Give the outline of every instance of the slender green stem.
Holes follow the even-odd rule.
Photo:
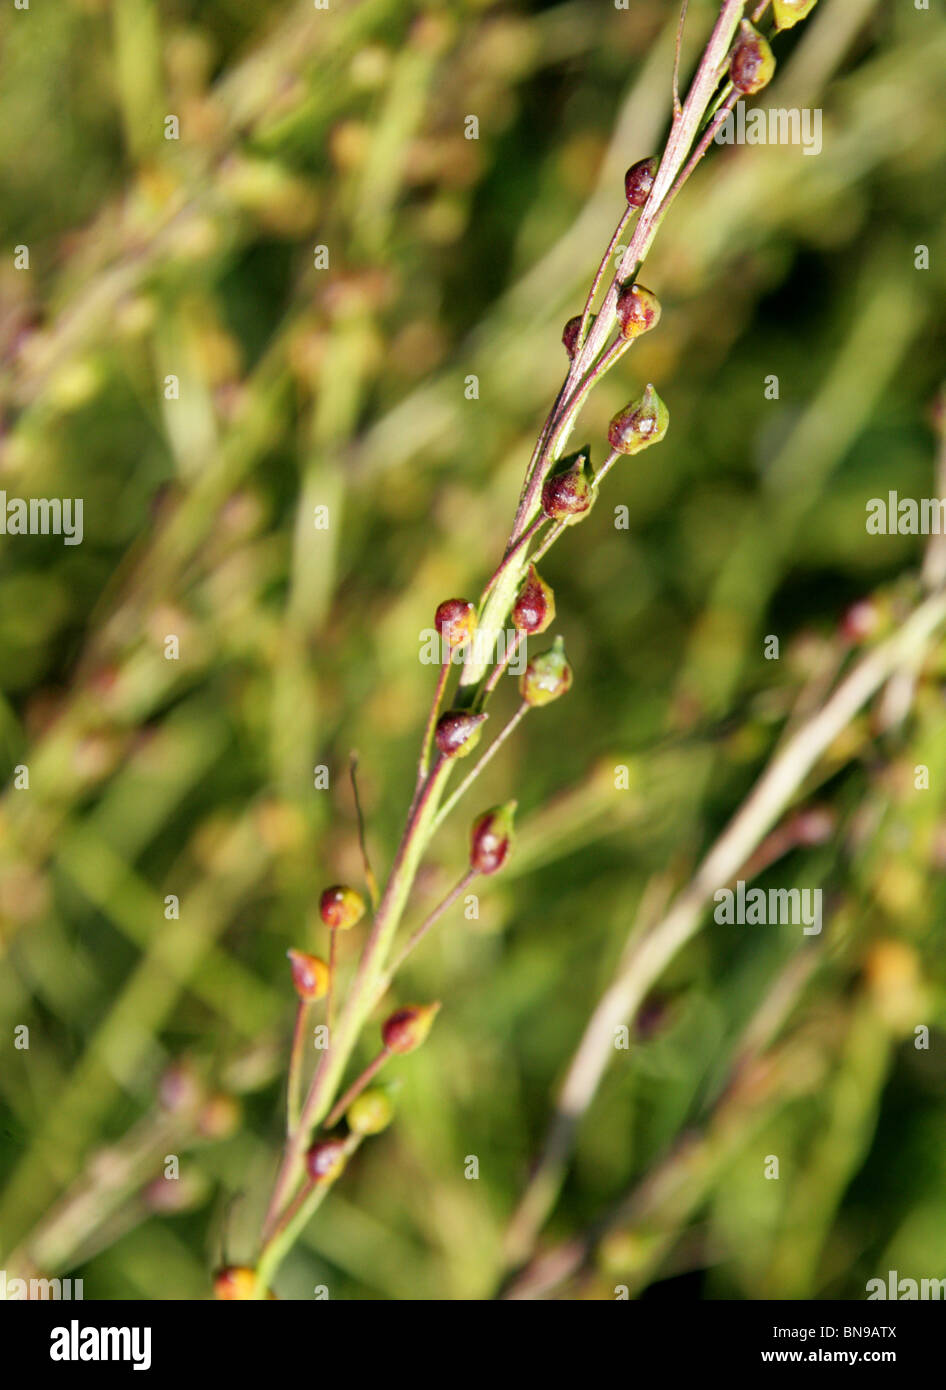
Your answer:
[[[264,1243],[256,1267],[256,1299],[266,1299],[272,1279],[281,1262],[333,1185],[333,1182],[307,1183],[300,1190]],[[346,1157],[350,1157],[362,1141],[363,1135],[350,1135],[345,1143]]]
[[[619,451],[613,449],[609,456],[597,473],[595,479],[595,491],[599,488],[603,480],[614,465],[624,455]]]
[[[365,1088],[392,1054],[392,1050],[385,1045],[372,1061],[348,1088],[336,1103],[324,1122],[324,1127],[329,1130],[341,1119],[350,1104]]]
[[[332,929],[330,933],[329,974],[326,1013],[326,1020],[330,1039],[334,1028],[335,1016],[334,1004],[335,998],[338,954],[338,941],[339,933],[337,929]]]
[[[512,643],[508,644],[503,658],[493,669],[483,688],[477,703],[477,708],[482,708],[515,655],[527,635],[522,630],[518,630]]]
[[[421,788],[428,774],[434,732],[450,668],[449,657],[442,662],[432,703],[423,735],[415,789],[415,796],[419,794]]]
[[[309,1006],[306,1000],[300,998],[297,1009],[290,1054],[287,1099],[287,1133],[290,1138],[298,1122],[301,1082],[307,1019]]]
[[[358,762],[357,753],[351,752],[349,763],[349,770],[356,812],[359,843],[365,879],[369,892],[372,908],[376,908],[378,903],[378,884],[371,865],[367,848],[365,822],[359,792],[357,776]]]
[[[507,549],[501,561],[485,586],[481,598],[481,605],[489,596],[501,576],[522,548],[527,545],[536,532],[544,523],[546,519],[543,515],[536,518],[532,525]]]
[[[295,1133],[287,1146],[273,1191],[264,1229],[268,1234],[301,1178],[303,1154],[310,1134],[327,1113],[358,1036],[376,996],[377,983],[410,892],[421,857],[432,833],[432,823],[452,767],[452,760],[439,758],[411,809],[402,839],[337,1027],[329,1032],[329,1046],[323,1053],[310,1086]]]
[[[435,833],[443,821],[514,731],[531,707],[528,702],[523,701],[514,715],[482,756],[476,765],[438,812],[434,819],[431,833]]]
[[[434,908],[423,922],[412,934],[403,948],[382,978],[377,997],[381,997],[408,957],[432,928],[449,909],[457,899],[477,876],[478,870],[471,867],[464,874],[455,886],[438,905]]]

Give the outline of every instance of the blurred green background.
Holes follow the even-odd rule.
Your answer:
[[[394,0],[244,6],[233,0],[67,0],[1,16],[0,486],[11,496],[83,497],[84,544],[47,537],[0,537],[0,1265],[83,1277],[86,1297],[203,1298],[220,1260],[248,1261],[279,1148],[292,999],[285,949],[326,950],[313,908],[326,882],[361,879],[347,757],[357,747],[374,865],[388,865],[406,809],[433,673],[418,661],[418,635],[443,597],[477,594],[501,554],[534,438],[565,372],[560,328],[581,302],[622,206],[623,169],[659,148],[668,117],[676,3],[410,3]],[[663,302],[663,319],[593,394],[578,430],[600,461],[608,418],[647,381],[656,382],[673,422],[662,446],[614,469],[599,507],[544,563],[576,678],[570,696],[526,720],[467,808],[516,796],[523,829],[509,868],[483,888],[479,922],[454,913],[411,962],[396,997],[444,1000],[427,1046],[393,1068],[403,1081],[395,1126],[364,1147],[277,1278],[282,1298],[492,1298],[504,1279],[503,1235],[543,1136],[559,1081],[648,892],[680,887],[748,790],[786,724],[849,659],[839,622],[866,595],[877,633],[892,629],[916,594],[922,539],[866,535],[869,497],[941,495],[929,408],[943,375],[946,280],[946,15],[876,0],[821,0],[811,20],[777,41],[777,81],[759,104],[823,108],[824,152],[764,146],[713,150],[666,220],[643,277]],[[543,1247],[590,1231],[586,1259],[551,1295],[612,1298],[614,1285],[707,1297],[863,1298],[869,1277],[946,1275],[946,985],[942,934],[946,809],[943,655],[932,654],[903,718],[859,717],[799,798],[830,811],[831,836],[780,859],[760,883],[823,887],[830,919],[773,1039],[721,1094],[748,1020],[798,962],[798,929],[709,926],[672,962],[589,1108]],[[466,856],[466,812],[437,837],[409,922],[453,883]],[[684,46],[690,68],[715,9],[693,0]],[[494,725],[516,707],[510,680],[497,692]],[[181,1182],[160,1181],[168,1153],[181,1155]],[[187,1076],[202,1098],[170,1109]],[[917,1022],[933,1030],[928,1052],[912,1046]],[[768,1154],[781,1157],[778,1182],[761,1177]],[[930,790],[913,789],[917,763],[930,766]],[[779,635],[780,660],[764,659],[765,635]],[[313,528],[313,507],[330,507],[329,530]]]

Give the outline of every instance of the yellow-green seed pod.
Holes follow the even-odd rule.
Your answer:
[[[397,1010],[388,1017],[382,1026],[382,1036],[385,1047],[391,1051],[402,1054],[412,1052],[424,1042],[430,1031],[437,1013],[441,1006],[439,1001],[429,1005],[407,1005]]]
[[[346,1120],[350,1131],[362,1135],[373,1135],[382,1131],[390,1124],[394,1114],[394,1107],[386,1090],[381,1087],[369,1087],[356,1098],[346,1111]]]
[[[778,31],[791,28],[809,15],[817,2],[817,0],[773,0],[773,13]]]
[[[362,917],[366,909],[365,901],[357,891],[346,885],[333,885],[324,890],[320,898],[320,915],[324,923],[332,930],[347,930],[355,926]]]
[[[641,397],[624,408],[610,422],[608,436],[612,449],[623,454],[634,454],[663,439],[669,426],[669,411],[652,384],[648,383]]]
[[[764,36],[759,33],[749,21],[743,19],[730,61],[730,76],[734,86],[741,92],[748,95],[755,94],[767,86],[775,72],[776,62],[770,46]]]
[[[543,706],[557,699],[571,688],[572,680],[572,670],[565,656],[563,640],[558,636],[552,648],[530,660],[520,680],[520,693],[524,701],[534,707]]]

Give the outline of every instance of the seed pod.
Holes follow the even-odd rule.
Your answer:
[[[426,1005],[407,1005],[396,1011],[387,1018],[382,1026],[382,1037],[385,1045],[390,1051],[401,1054],[412,1052],[424,1042],[431,1029],[435,1017],[441,1006],[439,1002]]]
[[[439,634],[451,649],[459,648],[471,640],[477,625],[476,605],[468,600],[455,598],[446,600],[438,606],[435,616],[435,625]]]
[[[554,520],[576,520],[589,511],[594,501],[594,476],[587,445],[584,449],[563,459],[556,470],[547,478],[542,490],[542,508],[546,516]]]
[[[366,909],[365,901],[357,891],[346,885],[332,885],[321,893],[319,909],[322,921],[332,930],[349,930],[360,921]]]
[[[730,76],[734,86],[740,91],[750,95],[759,92],[770,82],[775,70],[775,60],[768,42],[748,20],[742,20],[740,26],[740,31],[730,57]]]
[[[435,738],[436,746],[444,757],[466,757],[477,746],[482,734],[482,725],[488,717],[486,713],[475,714],[461,710],[446,711],[439,719],[435,729]]]
[[[648,384],[640,398],[627,406],[611,420],[608,431],[608,438],[612,449],[630,456],[663,439],[669,425],[669,412],[652,384]]]
[[[542,706],[552,702],[568,691],[572,683],[572,671],[565,656],[562,637],[557,637],[551,649],[533,658],[528,664],[520,680],[520,692],[523,700],[533,707]]]
[[[315,1142],[309,1149],[306,1156],[306,1167],[310,1178],[316,1185],[335,1181],[343,1170],[347,1161],[346,1145],[342,1139],[330,1138]]]
[[[534,565],[530,565],[527,575],[511,611],[512,622],[518,631],[531,635],[538,635],[547,629],[555,617],[555,603],[553,590],[539,575]]]
[[[493,807],[477,818],[472,827],[471,838],[470,865],[481,874],[489,875],[498,871],[506,861],[512,844],[514,815],[517,804],[515,800],[500,806]]]
[[[383,1131],[390,1123],[394,1114],[394,1108],[387,1091],[381,1087],[370,1087],[365,1090],[351,1103],[346,1112],[346,1121],[351,1132],[363,1135],[372,1135]]]
[[[625,175],[625,193],[628,204],[633,207],[642,207],[647,200],[653,186],[659,162],[655,156],[637,162],[628,169]]]
[[[327,994],[330,974],[328,964],[320,958],[291,948],[287,953],[291,966],[293,984],[301,1000],[311,1002],[320,999]]]
[[[197,1123],[197,1129],[202,1138],[218,1141],[228,1138],[237,1130],[242,1113],[241,1103],[234,1097],[225,1093],[218,1093],[209,1097],[201,1110]]]
[[[778,31],[789,29],[808,16],[814,7],[816,0],[773,0],[773,14]]]
[[[158,1093],[159,1104],[166,1110],[173,1114],[180,1114],[197,1109],[204,1097],[204,1089],[192,1064],[185,1059],[171,1064],[160,1078]]]
[[[568,320],[563,331],[562,341],[569,359],[573,361],[578,345],[578,337],[581,327],[583,315],[576,315]],[[596,315],[589,315],[588,328],[589,333],[595,321]]]
[[[616,312],[622,338],[635,339],[656,326],[661,316],[661,304],[654,293],[636,282],[623,287],[617,301]]]
[[[257,1281],[256,1271],[249,1267],[228,1266],[221,1269],[214,1275],[213,1285],[214,1299],[224,1301],[244,1301],[254,1299]]]

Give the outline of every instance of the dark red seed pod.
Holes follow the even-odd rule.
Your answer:
[[[542,507],[545,515],[554,520],[563,520],[579,517],[589,511],[594,500],[594,477],[587,448],[564,459],[554,473],[547,478],[542,491]]]
[[[661,316],[661,307],[659,301],[653,292],[636,283],[623,286],[617,301],[616,312],[621,334],[626,339],[634,339],[656,326]]]
[[[511,847],[513,835],[513,821],[517,803],[512,801],[500,806],[494,807],[479,816],[472,826],[470,861],[471,866],[484,876],[497,872],[505,863]]]
[[[553,590],[539,575],[534,565],[530,565],[527,575],[511,612],[512,621],[518,631],[531,635],[537,635],[545,631],[554,619],[556,610]]]
[[[443,714],[437,723],[434,735],[436,746],[444,757],[465,757],[473,750],[479,741],[482,731],[482,725],[488,717],[486,713],[473,714],[468,711],[452,710]]]
[[[425,1005],[407,1005],[397,1010],[388,1017],[382,1026],[382,1036],[385,1047],[390,1051],[401,1054],[412,1052],[424,1042],[429,1033],[437,1013],[441,1006],[439,1002]]]
[[[735,88],[745,94],[754,94],[761,90],[770,82],[775,70],[775,59],[768,41],[746,20],[742,20],[740,32],[732,52],[730,62],[730,77]]]
[[[659,162],[655,156],[637,162],[628,169],[625,175],[625,193],[627,202],[630,206],[640,208],[645,204],[653,186]]]
[[[321,893],[319,909],[322,921],[332,930],[347,930],[355,926],[364,914],[366,907],[365,901],[357,891],[346,885],[331,885]]]
[[[315,1142],[309,1149],[306,1156],[306,1166],[309,1176],[313,1183],[320,1184],[333,1181],[340,1175],[347,1161],[346,1145],[343,1140],[331,1138]]]
[[[475,631],[477,622],[476,605],[468,600],[456,598],[446,600],[438,606],[435,616],[435,626],[439,634],[452,650],[469,642]]]
[[[576,315],[568,320],[563,331],[562,341],[570,360],[574,359],[578,344],[578,339],[583,319],[583,315]],[[588,322],[588,329],[589,333],[597,315],[590,315]]]

